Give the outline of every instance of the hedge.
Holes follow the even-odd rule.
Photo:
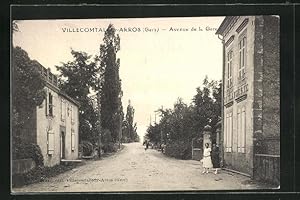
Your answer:
[[[165,150],[165,154],[168,156],[173,157],[180,159],[191,159],[192,155],[191,141],[174,141],[172,142],[167,143]]]
[[[37,166],[42,166],[44,165],[44,161],[42,153],[40,148],[39,145],[32,143],[25,143],[21,141],[17,142],[16,141],[13,145],[12,154],[13,159],[25,159],[32,158],[35,162]]]

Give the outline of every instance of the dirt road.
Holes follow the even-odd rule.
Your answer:
[[[119,191],[159,191],[182,190],[210,190],[253,189],[260,187],[251,182],[249,178],[239,175],[223,171],[216,175],[212,173],[201,175],[202,170],[199,161],[189,160],[179,160],[168,157],[156,150],[152,149],[144,150],[143,146],[139,143],[133,143],[131,144],[126,144],[123,150],[112,156],[96,161],[90,161],[84,165],[40,183],[30,185],[19,188],[14,188],[13,191],[18,192],[96,192]]]

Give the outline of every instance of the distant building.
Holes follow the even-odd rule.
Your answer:
[[[220,140],[223,148],[223,164],[227,168],[241,172],[257,179],[261,179],[277,183],[279,183],[280,169],[280,107],[280,75],[279,48],[280,44],[279,37],[279,18],[276,16],[228,16],[223,21],[215,34],[222,36],[223,42],[223,52],[224,56],[223,65],[223,126]]]
[[[53,166],[60,163],[63,159],[68,160],[74,160],[78,158],[79,127],[79,103],[61,91],[58,87],[57,77],[51,73],[49,68],[47,69],[40,65],[40,71],[42,76],[45,81],[46,98],[41,105],[35,108],[29,122],[25,126],[23,130],[27,134],[21,134],[25,137],[23,139],[29,142],[35,143],[40,146],[44,159],[44,166]]]

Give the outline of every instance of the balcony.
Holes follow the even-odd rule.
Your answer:
[[[233,87],[231,87],[227,89],[225,93],[224,102],[224,106],[228,108],[229,107],[233,105],[234,96],[233,93]]]
[[[237,103],[238,103],[246,99],[247,97],[248,88],[248,84],[246,83],[243,84],[239,86],[238,87],[234,92],[234,97]]]

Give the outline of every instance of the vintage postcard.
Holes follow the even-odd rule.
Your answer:
[[[129,192],[233,190],[278,189],[280,185],[280,44],[280,31],[279,16],[263,15],[250,16],[182,17],[125,18],[12,20],[11,85],[12,89],[11,126],[11,177],[13,194],[39,192]]]

